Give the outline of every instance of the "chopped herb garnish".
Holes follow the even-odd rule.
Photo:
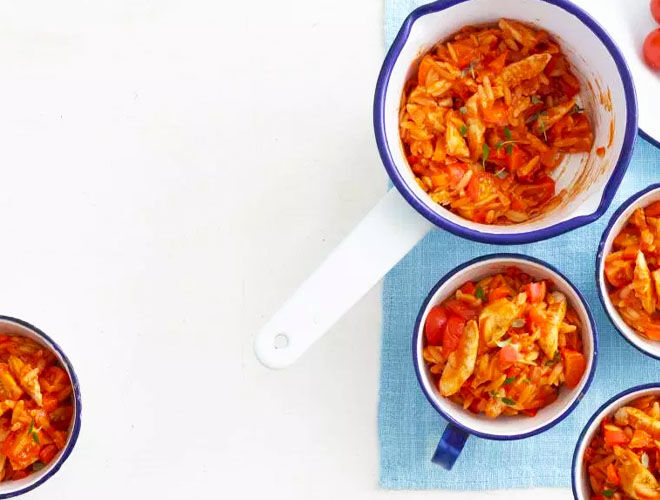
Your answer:
[[[506,397],[501,398],[501,400],[503,403],[509,406],[515,406],[517,405],[516,401],[513,400]]]
[[[551,366],[556,362],[553,360],[549,360],[544,363],[544,366]]]
[[[512,383],[516,380],[516,377],[507,377],[503,383],[503,385],[508,385]]]
[[[467,134],[467,127],[464,125],[462,125],[460,129],[460,133],[463,137],[464,136]]]
[[[506,151],[509,156],[511,156],[513,152],[513,144],[510,144],[506,146]]]
[[[477,286],[475,290],[475,296],[480,299],[482,300],[485,299],[485,294],[483,289],[481,286]]]
[[[40,442],[37,433],[34,428],[34,420],[32,420],[29,427],[28,431],[28,435],[31,435],[32,439],[36,442],[34,443],[40,444]]]
[[[584,112],[584,108],[580,107],[577,103],[575,103],[571,111],[571,114],[578,114]]]
[[[602,493],[604,497],[610,498],[614,496],[615,490],[605,489]]]
[[[524,377],[523,382],[527,383],[531,383],[531,380],[527,378],[525,378]]]
[[[489,157],[490,149],[488,145],[484,143],[482,150],[482,166],[486,167],[485,166],[485,163]]]
[[[496,144],[496,150],[499,151],[502,147],[506,146],[506,152],[510,157],[513,151],[513,145],[518,141],[510,140],[508,141],[501,141]]]
[[[556,363],[561,359],[561,356],[559,352],[560,351],[556,351],[554,356],[553,359],[549,360],[544,363],[545,366],[551,366]]]
[[[542,100],[536,95],[532,95],[531,100],[532,104],[536,105],[542,103]]]
[[[503,168],[493,174],[500,179],[503,179],[507,177],[508,175],[508,173],[505,168]]]
[[[495,398],[498,398],[499,397],[497,393],[494,391],[490,391],[490,395]]]
[[[43,462],[37,461],[32,466],[33,471],[35,472],[40,470],[44,468],[45,466],[45,464]]]
[[[461,75],[461,77],[465,77],[469,72],[474,80],[475,78],[474,68],[479,61],[477,60],[472,60],[466,68],[462,70]]]
[[[506,138],[510,140],[512,139],[512,134],[508,127],[505,127],[503,130],[503,132]]]
[[[463,114],[467,114],[467,110],[466,106],[461,106],[459,109],[460,113]]]
[[[521,318],[517,318],[511,323],[511,327],[516,328],[522,328],[524,325],[525,327],[525,320]]]

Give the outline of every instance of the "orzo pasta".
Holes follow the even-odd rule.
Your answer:
[[[660,476],[660,408],[659,397],[655,395],[642,397],[618,409],[602,421],[595,435],[585,450],[584,459],[588,474],[592,491],[591,500],[604,500],[609,497],[618,500],[641,500],[660,499],[660,486],[658,480]]]
[[[589,152],[594,141],[589,119],[577,101],[580,85],[559,45],[547,32],[510,20],[503,19],[495,26],[463,28],[447,42],[438,44],[421,58],[416,72],[404,89],[400,112],[400,134],[406,157],[419,185],[436,202],[465,218],[479,223],[506,224],[523,222],[549,209],[559,201],[551,174],[561,162],[565,154]]]
[[[611,301],[625,322],[641,335],[651,340],[660,340],[660,273],[660,262],[657,258],[660,254],[660,202],[655,202],[644,208],[637,208],[613,241],[612,250],[605,258],[604,272]]]
[[[441,394],[474,413],[484,413],[491,418],[522,413],[531,416],[556,399],[563,384],[571,388],[578,385],[586,368],[586,360],[582,352],[581,322],[564,294],[555,290],[550,281],[535,281],[517,268],[511,267],[504,273],[484,278],[476,282],[467,282],[449,298],[429,311],[425,324],[424,360]]]
[[[22,479],[44,467],[65,447],[68,437],[68,431],[73,412],[72,387],[68,374],[59,364],[53,353],[29,339],[19,336],[0,335],[0,481]]]

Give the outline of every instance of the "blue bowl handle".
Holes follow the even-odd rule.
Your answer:
[[[439,465],[450,471],[462,450],[469,435],[468,433],[457,427],[451,424],[448,424],[439,442],[435,452],[431,461]]]

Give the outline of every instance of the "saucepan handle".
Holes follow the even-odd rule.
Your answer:
[[[283,368],[293,363],[393,267],[431,228],[432,224],[417,213],[401,196],[395,189],[391,189],[302,285],[294,293],[259,332],[255,340],[255,352],[261,363],[270,368]]]

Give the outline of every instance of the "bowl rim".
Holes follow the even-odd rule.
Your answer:
[[[414,324],[412,347],[413,364],[418,383],[427,400],[436,411],[451,424],[472,435],[490,440],[513,440],[527,438],[541,433],[556,425],[566,418],[575,408],[586,394],[593,380],[597,366],[599,345],[596,325],[588,303],[577,287],[562,273],[558,269],[541,259],[517,253],[494,253],[474,258],[457,266],[440,278],[427,295],[422,304]],[[417,352],[417,345],[419,334],[421,330],[420,326],[422,318],[431,300],[437,291],[446,281],[457,273],[469,267],[498,259],[510,259],[525,260],[540,265],[555,273],[565,280],[579,298],[589,319],[593,340],[593,359],[590,371],[583,387],[573,402],[551,421],[537,429],[519,434],[492,434],[475,430],[461,423],[441,408],[427,391],[424,385],[419,367]]]
[[[620,153],[611,175],[604,188],[599,205],[593,213],[576,217],[539,229],[517,233],[503,234],[474,230],[445,218],[440,212],[432,210],[415,194],[397,170],[390,149],[385,129],[385,99],[392,70],[416,20],[425,15],[441,11],[470,0],[437,0],[412,11],[404,21],[387,53],[378,76],[374,97],[373,114],[374,131],[378,150],[384,166],[393,184],[408,203],[420,214],[435,225],[456,235],[475,241],[494,244],[521,244],[539,241],[559,235],[595,221],[606,212],[619,186],[628,167],[635,145],[635,138],[638,132],[638,110],[636,93],[631,73],[622,54],[608,33],[585,11],[567,0],[536,0],[554,5],[577,17],[601,42],[611,55],[618,70],[624,89],[627,116],[623,142]]]
[[[584,426],[576,442],[571,465],[571,476],[572,492],[575,499],[579,499],[576,486],[576,478],[578,451],[585,437],[588,429],[596,419],[600,417],[607,407],[618,400],[632,393],[649,389],[660,389],[660,382],[652,382],[631,387],[616,394],[610,398],[595,411]]]
[[[604,296],[603,292],[600,285],[600,277],[605,256],[603,255],[605,243],[611,232],[613,227],[620,218],[625,210],[627,209],[641,197],[646,194],[653,191],[660,190],[660,183],[656,183],[648,186],[632,195],[623,202],[612,215],[608,223],[601,236],[596,256],[595,274],[596,286],[601,304],[611,324],[623,338],[628,343],[642,353],[657,360],[660,360],[660,355],[653,354],[642,347],[636,344],[630,339],[629,335],[621,330],[608,310],[607,304],[612,305],[610,300]],[[639,335],[631,329],[632,334]]]
[[[69,359],[57,343],[49,336],[40,329],[25,321],[14,317],[4,315],[0,315],[0,322],[4,321],[16,324],[32,331],[39,337],[49,346],[57,352],[66,366],[68,372],[71,379],[76,408],[73,425],[70,438],[68,442],[56,462],[48,466],[48,469],[42,477],[18,489],[0,493],[0,499],[4,499],[14,497],[28,492],[36,488],[52,477],[61,467],[71,453],[78,439],[81,427],[81,418],[82,406],[79,380]]]

